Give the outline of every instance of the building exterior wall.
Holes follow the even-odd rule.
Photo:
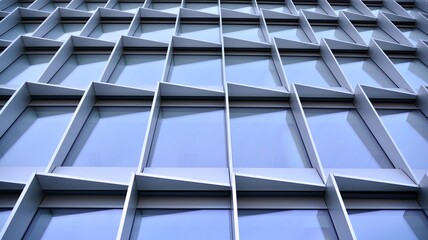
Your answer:
[[[0,239],[341,239],[428,239],[428,229],[428,2],[424,0],[369,1],[299,0],[212,1],[208,0],[159,1],[119,0],[42,0],[30,1],[0,0],[0,202]]]

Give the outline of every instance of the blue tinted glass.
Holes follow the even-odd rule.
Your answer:
[[[150,111],[150,108],[130,107],[95,107],[86,121],[64,163],[65,166],[94,166],[123,167],[136,167],[139,161]]]
[[[150,4],[150,8],[161,11],[174,14],[178,14],[181,4],[180,2],[153,2]]]
[[[45,38],[63,41],[67,40],[71,35],[79,35],[85,24],[74,23],[70,24],[62,23],[60,23],[57,25],[48,32],[43,38]]]
[[[140,210],[136,214],[130,239],[134,240],[138,239],[175,240],[222,240],[231,239],[231,231],[230,210]]]
[[[375,39],[382,40],[390,42],[397,43],[392,37],[385,32],[379,27],[356,27],[356,28],[360,35],[368,45],[371,39]]]
[[[52,12],[58,7],[66,8],[65,7],[70,3],[68,2],[63,2],[59,3],[55,2],[50,2],[48,3],[42,7],[41,6],[40,10],[45,11]]]
[[[247,3],[237,3],[239,2],[233,3],[222,2],[220,6],[221,6],[221,8],[227,9],[240,12],[254,14],[255,12],[251,2]]]
[[[312,28],[319,42],[323,38],[325,38],[337,40],[348,42],[354,42],[350,36],[340,27],[332,26],[312,26]]]
[[[122,209],[86,209],[82,210],[78,209],[39,209],[34,218],[23,239],[61,239],[65,240],[82,239],[86,239],[90,240],[97,239],[116,239],[117,232],[119,225]]]
[[[289,83],[297,83],[310,85],[314,86],[325,87],[340,87],[334,76],[325,63],[321,57],[305,57],[289,56],[287,57],[282,57],[283,66]]]
[[[12,63],[4,70],[0,74],[0,85],[5,85],[9,87],[16,87],[20,86],[24,82],[36,82],[48,65],[53,56],[54,55],[22,55]]]
[[[4,226],[11,212],[11,210],[9,209],[0,209],[0,228],[1,230]]]
[[[342,70],[345,75],[351,86],[355,88],[358,83],[362,85],[366,85],[375,87],[388,88],[398,88],[392,81],[376,64],[369,58],[336,58]]]
[[[304,42],[310,42],[309,38],[307,36],[300,26],[279,25],[268,25],[268,29],[270,37],[275,37]]]
[[[258,42],[265,42],[266,40],[261,29],[258,25],[240,25],[226,24],[228,25],[223,24],[222,26],[223,34],[224,36],[241,39]]]
[[[219,25],[215,24],[181,24],[180,31],[180,36],[203,41],[216,42],[220,42],[220,32]]]
[[[428,147],[428,120],[423,113],[418,110],[377,110],[380,116],[382,121],[385,125],[404,156],[410,165],[412,168],[428,169],[428,153],[426,150]]]
[[[108,59],[110,55],[75,55],[73,54],[62,66],[59,70],[52,78],[49,82],[51,84],[59,84],[65,86],[84,89],[88,87],[90,83],[94,81],[98,81],[104,69]]]
[[[260,10],[265,9],[272,11],[283,13],[286,13],[291,14],[290,10],[288,8],[285,4],[286,3],[278,3],[274,2],[270,3],[266,3],[258,2],[257,5],[258,6]]]
[[[126,24],[100,24],[90,33],[89,37],[96,38],[103,40],[115,42],[117,42],[122,35],[126,35],[128,31],[129,24],[124,23]]]
[[[157,23],[153,24],[149,23],[144,23],[139,26],[133,35],[134,36],[146,39],[164,42],[170,43],[168,42],[171,40],[171,36],[175,33],[175,24],[173,23],[169,23],[163,24]]]
[[[173,57],[173,58],[169,72],[168,81],[174,83],[187,85],[201,87],[212,88],[220,90],[223,90],[222,83],[221,56],[209,56],[187,55],[178,55]]]
[[[231,127],[233,155],[233,162],[235,167],[257,167],[261,168],[290,167],[310,167],[304,146],[292,114],[290,110],[280,109],[233,108],[231,108]]]
[[[7,12],[11,12],[17,8],[20,7],[26,7],[22,5],[24,5],[24,3],[16,2],[8,6],[3,9],[0,10]]]
[[[406,239],[407,240],[428,239],[428,219],[423,211],[415,210],[348,210],[349,215],[353,228],[358,239],[369,240],[387,239],[396,240]]]
[[[0,139],[0,166],[47,166],[73,114],[75,107],[28,107],[18,118]]]
[[[327,13],[318,5],[316,4],[294,4],[296,8],[297,11],[304,10],[318,13],[325,14]]]
[[[271,240],[290,239],[338,239],[328,212],[327,210],[239,210],[239,227],[240,239],[245,240],[252,240],[267,239]]]
[[[428,85],[428,66],[418,59],[391,59],[395,67],[396,67],[406,80],[412,87],[415,91],[418,91],[422,84],[424,86]]]
[[[350,12],[358,14],[362,14],[357,9],[350,5],[331,5],[331,6],[335,12],[337,16],[338,14],[339,16],[339,12],[342,11]]]
[[[115,84],[146,88],[154,90],[160,80],[161,81],[165,63],[166,55],[124,55],[120,59],[108,81],[110,83],[115,83]]]
[[[402,33],[416,46],[420,39],[421,40],[427,41],[428,39],[428,34],[427,34],[419,29],[420,28],[399,28]]]
[[[40,24],[26,23],[27,24],[19,23],[11,28],[7,31],[0,35],[0,39],[11,41],[15,40],[15,39],[21,35],[31,35],[37,28]]]
[[[338,109],[305,109],[308,123],[318,152],[322,163],[325,168],[390,168],[392,167],[386,155],[374,137],[361,118],[356,110]]]
[[[272,59],[267,56],[226,56],[226,77],[228,82],[241,84],[246,85],[263,87],[267,87],[280,88],[282,87],[277,71]]]
[[[368,7],[372,13],[376,16],[378,16],[379,12],[381,12],[393,14],[396,14],[387,8],[383,6],[368,6]]]
[[[115,9],[131,13],[136,13],[140,7],[143,7],[144,3],[144,1],[140,1],[142,2],[117,2],[113,7],[113,9]]]
[[[190,2],[186,1],[185,6],[185,8],[192,9],[198,11],[215,14],[218,14],[219,10],[218,11],[218,6],[217,2],[212,3],[206,2],[199,2],[201,3],[195,2]]]
[[[227,166],[226,135],[224,110],[216,108],[162,108],[159,114],[155,134],[150,152],[149,163],[149,167],[217,167],[219,168]]]
[[[125,107],[95,107],[92,111],[79,134],[64,163],[64,166],[93,166],[116,167],[136,167],[139,161],[147,125],[150,109],[149,108]]]
[[[104,7],[106,4],[106,2],[93,2],[87,1],[89,2],[84,2],[76,8],[79,10],[91,12],[95,12],[97,8],[102,7]]]

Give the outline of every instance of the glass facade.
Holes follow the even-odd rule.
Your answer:
[[[98,55],[74,54],[69,57],[69,58],[49,81],[50,84],[54,84],[71,87],[85,89],[88,87],[91,82],[96,81],[100,78],[109,57],[109,55],[102,54]]]
[[[51,158],[74,112],[75,107],[27,107],[0,139],[0,166],[46,166]]]
[[[175,210],[153,209],[144,209],[142,210],[138,210],[134,220],[132,233],[130,239],[178,239],[182,240],[187,239],[222,239],[226,240],[231,238],[230,223],[230,210],[201,210],[197,209],[189,210]]]
[[[77,239],[92,239],[96,238],[109,239],[115,239],[116,232],[118,228],[120,219],[121,209],[39,209],[36,214],[32,222],[23,239]]]
[[[352,109],[305,109],[308,123],[311,130],[314,141],[324,167],[329,168],[388,168],[392,167],[386,155],[356,110]]]
[[[275,66],[273,61],[270,57],[260,56],[226,56],[226,77],[228,82],[260,87],[279,88],[282,86]]]
[[[217,89],[222,89],[223,79],[222,81],[221,62],[221,56],[214,56],[210,55],[206,56],[196,55],[178,55],[173,57],[171,65],[168,76],[168,81],[172,83],[183,84],[183,85],[203,87]],[[192,75],[187,73],[192,72]]]
[[[423,211],[413,210],[353,210],[349,212],[350,219],[354,228],[356,235],[359,239],[377,239],[386,237],[392,239],[422,239],[428,237],[428,219]],[[372,227],[367,228],[367,224]]]
[[[294,239],[338,239],[329,215],[326,210],[239,210],[240,238],[244,240],[258,239],[262,238],[277,239],[291,238]]]
[[[64,163],[64,166],[93,166],[128,167],[137,166],[140,156],[146,128],[149,112],[149,108],[127,107],[97,107],[92,110],[71,149]],[[100,148],[105,148],[105,151],[99,151]]]
[[[258,168],[277,168],[310,167],[309,161],[298,130],[293,117],[292,113],[289,109],[255,108],[231,108],[230,114],[234,167],[239,168],[245,167]]]
[[[149,163],[148,167],[207,167],[220,168],[227,167],[226,135],[224,123],[225,121],[224,110],[215,108],[162,108],[157,120],[155,137],[155,140],[150,151]],[[205,138],[205,136],[210,136],[210,138]],[[172,148],[173,151],[167,150]]]
[[[108,80],[109,83],[128,86],[155,89],[157,83],[162,80],[162,75],[165,64],[166,56],[159,54],[130,55],[124,54],[120,59],[117,64],[113,72],[110,76]]]
[[[286,74],[289,83],[296,83],[315,86],[322,87],[340,87],[334,76],[329,69],[321,57],[311,57],[287,56],[283,56],[282,61],[284,66],[284,70]]]
[[[424,0],[371,1],[231,0],[72,0],[0,0],[0,239],[268,239],[428,239],[428,155],[425,150],[428,143],[428,3]]]

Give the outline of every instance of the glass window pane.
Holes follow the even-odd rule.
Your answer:
[[[334,227],[327,210],[239,210],[239,227],[240,239],[245,240],[252,240],[267,239],[271,240],[294,239],[338,239]]]
[[[113,8],[114,9],[131,13],[137,13],[138,9],[144,6],[144,1],[140,1],[142,2],[119,2],[114,5]]]
[[[225,23],[222,27],[223,31],[223,35],[229,37],[247,40],[252,41],[261,42],[265,42],[266,40],[259,26],[260,25],[231,25],[229,24],[225,25]]]
[[[110,55],[99,54],[101,55],[79,55],[73,54],[64,64],[59,70],[52,78],[49,82],[51,84],[57,84],[65,86],[86,89],[92,81],[98,81],[104,69],[108,59]]]
[[[418,91],[421,85],[425,85],[424,86],[428,85],[428,66],[418,59],[391,59],[391,60],[395,66],[404,77],[406,80],[412,87],[415,91]]]
[[[294,4],[297,10],[297,11],[304,10],[305,10],[322,14],[326,14],[326,13],[319,5],[315,4]]]
[[[6,223],[7,219],[8,219],[10,214],[12,210],[8,209],[0,209],[0,229],[2,229]]]
[[[251,3],[251,2],[249,3],[221,3],[221,8],[222,8],[235,11],[246,13],[254,14],[255,12],[253,7]]]
[[[291,14],[290,10],[288,8],[285,4],[285,3],[280,4],[274,3],[257,3],[259,9],[264,9],[277,12]]]
[[[348,5],[334,5],[330,4],[334,11],[335,11],[336,15],[340,15],[339,14],[340,11],[353,12],[351,13],[362,14],[359,11],[352,6]]]
[[[40,9],[40,10],[45,11],[52,12],[58,7],[66,8],[66,6],[70,3],[68,2],[50,2],[48,3],[41,8]]]
[[[174,14],[178,14],[181,4],[180,2],[152,2],[150,6],[152,9],[161,11]]]
[[[376,63],[369,58],[336,58],[342,70],[345,75],[351,86],[355,88],[358,83],[364,85],[376,87],[387,88],[398,88],[392,81],[376,64]]]
[[[75,35],[75,36],[79,35],[85,24],[81,24],[77,23],[69,24],[61,23],[57,25],[46,34],[46,35],[42,37],[45,38],[63,41],[67,40],[71,35]]]
[[[169,82],[193,86],[212,88],[219,90],[223,89],[222,85],[223,85],[221,66],[221,56],[214,56],[192,55],[176,55],[178,56],[173,56],[173,58],[169,72],[168,77]]]
[[[309,38],[307,36],[300,26],[277,25],[268,25],[268,29],[270,37],[275,37],[287,39],[296,41],[309,42],[310,42]]]
[[[162,75],[164,68],[166,56],[164,55],[123,55],[116,66],[113,72],[108,81],[109,83],[113,83],[121,85],[125,85],[135,87],[141,87],[155,90],[157,83],[161,81]]]
[[[24,7],[23,4],[24,3],[16,2],[12,4],[1,10],[7,12],[11,12],[17,8],[20,7]]]
[[[428,34],[424,32],[417,28],[399,28],[402,33],[416,46],[420,39],[421,40],[428,41]]]
[[[15,40],[15,39],[21,35],[29,35],[33,33],[40,24],[29,23],[23,24],[24,23],[19,23],[7,31],[0,35],[0,39],[11,41]]]
[[[378,27],[356,27],[356,28],[360,35],[368,45],[371,39],[376,39],[390,42],[397,43],[399,43],[398,42],[380,28]]]
[[[323,38],[327,38],[337,40],[354,43],[354,41],[341,27],[331,26],[312,26],[312,28],[319,42]]]
[[[411,167],[418,169],[428,169],[428,153],[426,150],[428,147],[428,120],[422,112],[418,110],[378,110],[379,115],[402,153]]]
[[[404,7],[405,10],[415,18],[419,17],[421,13],[422,14],[427,14],[427,13],[416,7]]]
[[[321,162],[325,168],[391,168],[392,166],[383,150],[363,121],[356,110],[338,109],[304,109],[307,119]]]
[[[20,86],[23,82],[36,82],[48,65],[53,56],[54,55],[31,55],[23,54],[0,73],[0,86],[5,85],[9,87],[16,87]]]
[[[150,112],[150,108],[134,107],[95,107],[90,114],[64,162],[64,166],[95,166],[118,167],[136,167],[139,162]]]
[[[198,240],[202,239],[207,240],[216,240],[231,239],[231,231],[230,210],[139,210],[136,214],[130,239],[134,240],[139,239],[145,239],[168,240],[172,239],[179,240]]]
[[[389,9],[383,6],[368,6],[368,7],[372,13],[376,16],[380,13],[379,12],[394,14],[396,14]]]
[[[379,239],[405,239],[407,240],[428,239],[428,219],[424,212],[419,210],[348,210],[349,215],[353,228],[358,239],[376,240]]]
[[[151,40],[165,42],[169,42],[170,41],[172,36],[175,32],[175,24],[171,23],[172,24],[163,24],[157,23],[155,24],[145,23],[140,25],[140,26],[135,32],[133,36]]]
[[[222,168],[227,166],[226,135],[224,110],[216,108],[162,108],[159,114],[154,139],[151,147],[148,167],[213,167]]]
[[[219,12],[217,3],[196,3],[190,2],[192,3],[185,3],[185,8],[186,8],[203,12],[215,14],[218,14]]]
[[[220,42],[220,30],[218,25],[198,24],[181,24],[180,29],[180,36],[181,36],[193,39],[212,42]]]
[[[90,240],[95,239],[116,239],[117,232],[119,225],[122,209],[43,209],[39,209],[34,218],[23,239],[86,239]]]
[[[75,109],[74,107],[28,107],[5,133],[0,140],[0,166],[47,166],[72,116]]]
[[[106,2],[83,2],[78,8],[77,6],[77,10],[79,10],[91,12],[95,12],[98,7],[104,7],[106,4]]]
[[[282,57],[282,60],[286,76],[289,83],[298,83],[321,87],[340,87],[338,82],[321,57],[304,57],[290,56],[288,57]]]
[[[260,87],[283,88],[280,80],[275,66],[271,57],[267,56],[226,56],[226,77],[228,82]]]
[[[129,24],[98,24],[98,26],[90,33],[89,37],[96,38],[103,40],[115,42],[117,42],[122,35],[126,35],[128,31]]]
[[[311,167],[301,138],[290,109],[277,109],[269,108],[265,109],[253,108],[231,108],[231,127],[234,167],[249,167],[268,168],[285,167],[292,168]]]

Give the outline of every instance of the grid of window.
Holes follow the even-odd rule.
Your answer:
[[[297,0],[45,0],[0,0],[0,239],[235,239],[428,239],[428,165],[426,149],[428,140],[428,0],[371,1]]]

